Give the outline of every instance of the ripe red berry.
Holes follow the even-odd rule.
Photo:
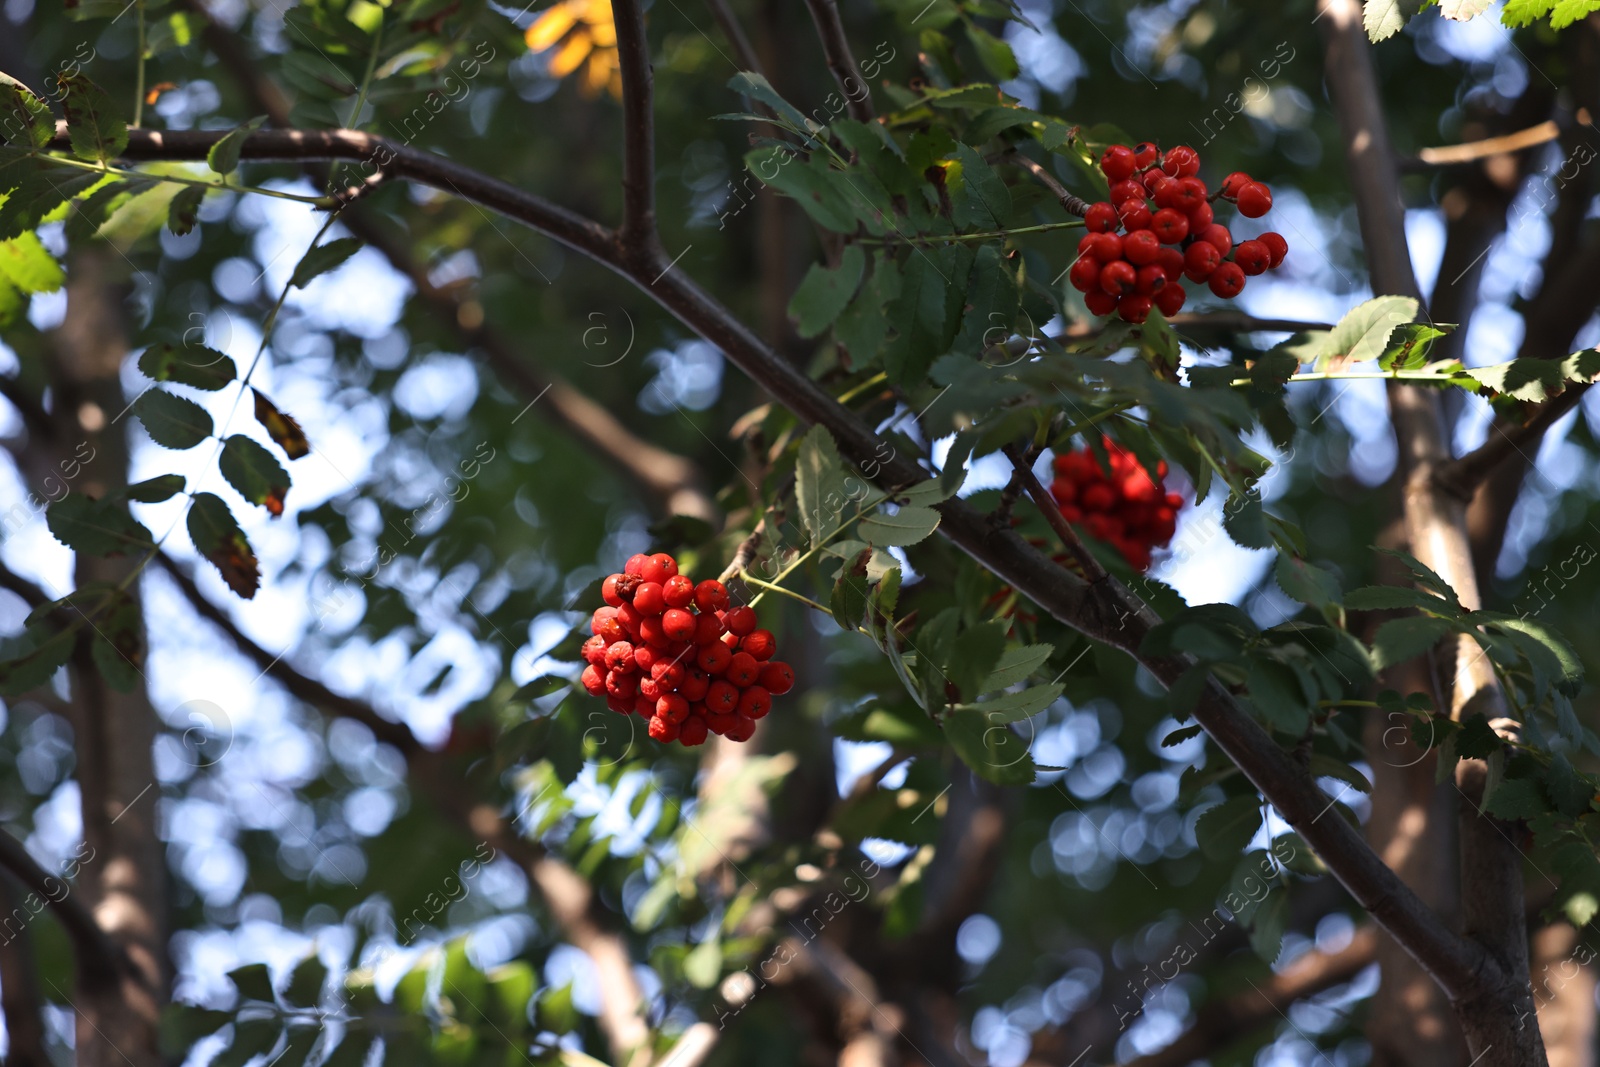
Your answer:
[[[617,589],[617,582],[624,576],[620,574],[612,574],[603,581],[601,590],[602,598],[608,606],[619,607],[625,602]]]
[[[734,653],[724,674],[725,680],[740,688],[752,685],[758,680],[760,673],[760,663],[749,653],[741,651]]]
[[[1251,182],[1240,188],[1237,198],[1237,206],[1240,214],[1248,218],[1257,218],[1266,214],[1272,208],[1272,196],[1269,188],[1260,182]]]
[[[1198,240],[1188,246],[1184,253],[1184,272],[1187,277],[1196,282],[1206,280],[1222,261],[1222,255],[1214,245],[1204,240]]]
[[[664,598],[662,584],[647,580],[638,586],[634,594],[632,605],[641,615],[660,615],[665,611],[667,606]]]
[[[1214,223],[1204,228],[1195,235],[1198,240],[1206,241],[1215,247],[1221,256],[1226,257],[1233,246],[1233,241],[1231,233],[1225,226]]]
[[[1093,234],[1094,242],[1091,253],[1101,264],[1109,263],[1122,258],[1125,241],[1122,236],[1114,233]]]
[[[1178,181],[1171,198],[1173,207],[1187,214],[1207,203],[1208,190],[1200,179],[1193,177],[1185,177]]]
[[[1109,202],[1120,205],[1129,200],[1134,199],[1142,200],[1146,194],[1146,190],[1142,183],[1132,178],[1112,183],[1110,187],[1110,197]]]
[[[686,747],[695,747],[704,743],[707,739],[708,731],[706,721],[702,718],[692,716],[680,724],[679,742]]]
[[[1235,298],[1245,288],[1245,276],[1243,271],[1236,263],[1224,262],[1210,276],[1208,283],[1212,292],[1221,298]]]
[[[702,701],[705,697],[712,680],[709,674],[696,667],[686,671],[678,690],[691,704]]]
[[[655,553],[651,558],[662,568],[662,582],[678,573],[677,563],[674,557],[667,553]]]
[[[602,695],[605,691],[605,677],[600,668],[592,664],[585,668],[580,676],[580,682],[588,693],[595,696]]]
[[[657,556],[647,556],[639,566],[639,577],[646,582],[659,585],[669,576],[666,568]]]
[[[1192,176],[1198,173],[1200,166],[1199,154],[1189,146],[1180,145],[1167,150],[1162,160],[1162,171],[1170,177],[1180,178]]]
[[[1087,512],[1103,512],[1113,507],[1116,502],[1114,492],[1108,484],[1102,483],[1096,483],[1085,488],[1080,495],[1080,503],[1083,510]]]
[[[623,628],[617,620],[617,613],[618,609],[607,606],[597,609],[593,614],[591,624],[593,633],[605,639],[608,643],[624,639]]]
[[[1185,266],[1185,255],[1183,251],[1172,247],[1162,247],[1156,261],[1163,269],[1169,280],[1175,281],[1184,274]]]
[[[1204,201],[1187,213],[1189,219],[1191,232],[1197,232],[1214,222],[1214,210],[1208,201]]]
[[[725,680],[718,680],[711,683],[706,693],[705,702],[709,714],[716,715],[734,713],[738,705],[740,690]]]
[[[1170,284],[1165,286],[1154,295],[1154,303],[1163,315],[1169,318],[1180,311],[1186,300],[1186,293],[1182,285],[1176,284]]]
[[[640,576],[645,563],[650,557],[643,554],[635,554],[628,559],[625,565],[624,574],[632,576]]]
[[[1154,214],[1151,229],[1163,244],[1177,244],[1187,237],[1189,232],[1188,218],[1182,213],[1172,208],[1164,208]]]
[[[771,631],[763,629],[758,629],[740,640],[740,650],[747,653],[758,661],[767,661],[775,654],[776,648],[775,638]]]
[[[718,641],[725,631],[725,627],[722,621],[715,612],[706,612],[696,616],[696,631],[692,641],[698,645],[707,645]]]
[[[1287,254],[1288,248],[1287,241],[1278,233],[1270,231],[1260,235],[1257,240],[1267,247],[1270,255],[1269,268],[1275,268],[1281,265]]]
[[[1122,296],[1135,291],[1137,280],[1137,273],[1135,267],[1125,260],[1118,260],[1107,264],[1101,271],[1100,284],[1103,291],[1114,296]]]
[[[675,641],[691,641],[697,634],[697,620],[691,613],[675,608],[666,611],[662,617],[661,624],[663,631],[668,638]]]
[[[795,679],[793,671],[789,664],[781,661],[770,661],[763,665],[758,681],[761,686],[773,695],[783,695],[792,689]]]
[[[654,701],[658,700],[665,693],[670,691],[670,687],[664,687],[662,683],[652,678],[641,678],[638,684],[637,695],[652,702],[646,712],[647,716],[654,713]]]
[[[693,603],[695,590],[694,582],[686,576],[680,574],[669,577],[662,587],[662,594],[667,606],[672,608],[687,609]]]
[[[1167,283],[1168,279],[1164,269],[1158,265],[1153,263],[1138,269],[1137,293],[1144,295],[1152,295],[1162,290]]]
[[[1149,170],[1140,176],[1139,180],[1146,190],[1152,197],[1163,186],[1169,183],[1172,179],[1168,178],[1158,167]]]
[[[682,695],[675,693],[670,693],[659,698],[656,708],[656,716],[674,723],[681,723],[689,714],[689,703]]]
[[[610,645],[606,650],[606,665],[611,671],[622,674],[632,673],[636,668],[633,645],[626,641],[619,641]]]
[[[758,624],[756,612],[748,606],[740,606],[729,610],[723,621],[729,633],[741,637],[747,636],[755,630]]]
[[[1092,314],[1099,316],[1109,315],[1116,310],[1119,298],[1106,293],[1103,289],[1098,288],[1085,294],[1084,301],[1087,308]]]
[[[1264,273],[1270,266],[1271,254],[1266,245],[1258,240],[1245,240],[1234,249],[1234,259],[1246,275],[1255,276]]]
[[[714,579],[708,579],[699,583],[695,589],[695,604],[703,614],[721,610],[726,610],[730,602],[727,590],[723,583]]]
[[[1098,286],[1101,267],[1101,263],[1092,256],[1082,255],[1073,263],[1068,276],[1070,284],[1080,292],[1088,292]]]
[[[750,685],[741,694],[737,708],[737,713],[746,718],[754,720],[762,718],[770,711],[772,700],[770,693],[764,688],[758,685]]]
[[[1135,172],[1137,165],[1134,150],[1124,145],[1112,145],[1103,153],[1100,163],[1102,170],[1110,181],[1120,181],[1128,178]]]
[[[1137,324],[1146,321],[1153,305],[1151,298],[1146,295],[1136,293],[1122,298],[1118,310],[1119,315],[1126,321]]]
[[[1146,141],[1134,146],[1135,163],[1137,168],[1141,170],[1148,168],[1157,162],[1160,156],[1160,150],[1154,143]]]
[[[1123,254],[1127,261],[1137,266],[1143,266],[1157,262],[1161,251],[1161,242],[1155,233],[1148,229],[1138,229],[1129,233],[1123,242]]]
[[[1144,200],[1140,198],[1127,200],[1120,203],[1118,209],[1118,214],[1123,226],[1129,233],[1147,228],[1150,224],[1151,213]]]
[[[624,674],[614,671],[608,671],[605,676],[605,687],[608,694],[620,698],[631,698],[636,694],[638,687],[638,678],[636,674]]]
[[[1091,232],[1110,232],[1115,230],[1117,226],[1117,217],[1115,209],[1110,203],[1100,202],[1089,206],[1085,216],[1085,222],[1087,229]]]
[[[627,714],[636,714],[648,719],[653,715],[656,700],[659,696],[655,698],[646,697],[642,693],[635,698],[631,708],[620,713]]]
[[[658,616],[646,616],[639,622],[639,637],[647,644],[658,647],[665,647],[670,640],[666,635]]]
[[[605,638],[595,635],[586,639],[581,647],[581,655],[588,664],[599,666],[604,664],[606,648],[608,647]]]
[[[658,716],[650,719],[648,729],[648,734],[652,739],[662,743],[670,743],[678,739],[680,732],[678,725]]]
[[[754,720],[738,716],[733,716],[727,726],[725,735],[730,741],[745,742],[751,739],[755,731],[756,725]]]
[[[1221,195],[1225,198],[1231,200],[1235,199],[1243,187],[1253,181],[1250,175],[1244,172],[1232,172],[1225,177],[1220,187]]]
[[[714,676],[723,674],[727,669],[734,653],[725,645],[718,641],[713,643],[702,646],[696,657],[696,665],[708,674]]]

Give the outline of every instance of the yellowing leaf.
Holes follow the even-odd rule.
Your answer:
[[[569,2],[556,5],[544,13],[529,26],[525,34],[525,40],[528,48],[532,51],[542,51],[552,46],[577,24],[577,5]]]
[[[547,73],[554,78],[563,78],[576,70],[592,51],[592,40],[587,32],[581,30],[572,35],[550,60],[547,67]]]

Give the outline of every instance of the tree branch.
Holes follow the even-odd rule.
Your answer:
[[[1419,150],[1413,160],[1407,160],[1402,164],[1405,170],[1421,170],[1431,167],[1461,164],[1512,153],[1551,142],[1561,137],[1561,126],[1552,118],[1520,131],[1467,143],[1440,147],[1430,147]],[[1576,118],[1581,123],[1587,123],[1586,113],[1580,111]]]
[[[1516,453],[1529,462],[1533,457],[1524,449],[1529,446],[1536,452],[1544,434],[1559,420],[1578,405],[1589,388],[1589,382],[1569,386],[1555,398],[1538,406],[1531,416],[1524,421],[1506,426],[1495,420],[1491,422],[1489,436],[1481,447],[1437,467],[1433,476],[1438,487],[1469,503],[1478,487],[1502,461]]]
[[[53,599],[34,583],[18,575],[3,564],[0,564],[0,587],[17,595],[27,604],[30,610],[36,608]]]
[[[618,237],[623,253],[647,258],[653,263],[659,252],[657,235],[654,191],[655,169],[653,106],[653,77],[642,13],[638,0],[612,0],[623,92],[624,133],[623,162],[624,214]]]
[[[52,1067],[45,1042],[44,1022],[38,987],[38,977],[31,933],[24,928],[0,943],[0,1010],[3,1014],[7,1037],[6,1067]],[[26,901],[11,878],[0,878],[0,910],[13,915]]]
[[[850,116],[860,122],[872,122],[875,116],[870,94],[870,86],[860,76],[842,22],[836,0],[806,0],[807,6],[815,23],[828,66],[845,97]],[[852,92],[851,83],[857,85],[857,91]]]
[[[906,456],[881,462],[881,440],[814,382],[774,352],[682,270],[672,269],[651,276],[651,264],[621,262],[609,230],[533,195],[448,160],[354,131],[257,131],[242,143],[242,158],[257,160],[364,159],[377,149],[386,153],[390,173],[458,195],[533,227],[629,278],[674,316],[724,352],[728,359],[806,422],[824,425],[834,436],[843,454],[856,464],[880,463],[882,485],[905,486],[927,478],[927,472]],[[1496,969],[1480,947],[1455,936],[1376,856],[1357,831],[1341,818],[1321,818],[1330,801],[1308,774],[1214,681],[1205,692],[1194,714],[1226,754],[1315,849],[1340,881],[1454,996],[1485,995],[1498,988]],[[1138,655],[1143,637],[1159,619],[1114,578],[1092,586],[1060,568],[1010,530],[996,530],[984,515],[958,499],[939,504],[941,533],[1008,584],[1018,589],[1064,624],[1134,655],[1169,687],[1191,666],[1183,659],[1156,660]],[[131,130],[128,158],[200,160],[225,131],[164,132]],[[63,128],[53,146],[69,149]]]
[[[124,949],[99,925],[94,916],[72,892],[73,886],[62,879],[49,874],[37,863],[18,839],[7,832],[0,830],[0,866],[12,874],[32,896],[40,897],[40,905],[51,908],[70,938],[82,981],[98,988],[111,988],[124,978],[145,986],[145,976],[131,961]]]
[[[755,73],[764,73],[762,64],[750,40],[725,0],[707,0],[707,5],[725,36],[734,49],[738,61],[745,70]]]
[[[54,435],[54,426],[48,413],[39,401],[27,393],[21,382],[11,376],[0,376],[0,395],[17,409],[26,428],[32,433],[46,439]]]
[[[1040,482],[1025,459],[1013,445],[1004,450],[1013,467],[1017,481],[1027,493],[1049,525],[1091,582],[1097,582],[1107,577],[1108,573],[1095,556],[1084,544],[1063,514],[1053,498]]]
[[[1014,150],[1008,155],[1035,176],[1040,183],[1046,186],[1057,199],[1062,208],[1071,214],[1081,218],[1087,214],[1090,204],[1069,191],[1046,167],[1022,153]]]

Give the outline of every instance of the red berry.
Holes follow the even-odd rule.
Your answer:
[[[1109,510],[1116,503],[1114,493],[1110,486],[1104,483],[1096,483],[1083,490],[1080,496],[1080,504],[1085,512],[1098,513]]]
[[[714,579],[708,579],[699,583],[695,589],[695,604],[703,614],[726,609],[729,605],[729,595],[723,583]]]
[[[708,707],[705,719],[709,732],[721,736],[725,736],[730,726],[739,718],[734,713],[713,714]]]
[[[1085,216],[1085,222],[1087,229],[1091,232],[1110,232],[1115,230],[1117,225],[1117,217],[1115,209],[1110,203],[1100,202],[1089,206]]]
[[[658,716],[650,719],[648,729],[649,736],[654,740],[663,743],[670,743],[678,738],[680,731],[678,725]]]
[[[637,688],[638,696],[654,702],[666,693],[670,691],[670,687],[664,687],[662,683],[652,678],[642,678],[639,682]],[[647,716],[654,713],[654,703],[647,711]]]
[[[727,681],[740,688],[752,685],[758,680],[761,668],[759,662],[749,653],[741,651],[734,653],[724,675]]]
[[[697,634],[697,621],[694,615],[681,609],[673,608],[664,613],[661,623],[663,632],[670,639],[676,641],[691,641]]]
[[[1232,172],[1225,177],[1220,187],[1221,195],[1225,198],[1231,200],[1235,199],[1243,187],[1254,180],[1246,172]]]
[[[1179,187],[1177,180],[1164,177],[1152,190],[1151,194],[1157,208],[1174,208]]]
[[[1186,300],[1186,292],[1180,284],[1170,284],[1165,286],[1154,295],[1154,303],[1164,316],[1169,318],[1180,311]]]
[[[1132,149],[1124,145],[1111,145],[1102,155],[1100,163],[1102,170],[1110,181],[1119,181],[1129,178],[1136,170],[1136,156]]]
[[[1195,235],[1198,240],[1206,241],[1215,247],[1221,256],[1226,257],[1233,246],[1233,241],[1231,233],[1226,227],[1220,224],[1213,223],[1205,227]]]
[[[1270,231],[1260,235],[1256,240],[1266,246],[1270,254],[1269,267],[1274,268],[1280,266],[1287,254],[1288,248],[1287,241],[1278,233]]]
[[[1272,197],[1269,187],[1256,181],[1243,186],[1238,192],[1237,205],[1240,214],[1248,218],[1257,218],[1266,214],[1272,208]]]
[[[1204,240],[1198,240],[1188,246],[1184,253],[1184,274],[1194,281],[1205,281],[1222,261],[1222,256],[1216,246]]]
[[[656,698],[649,698],[641,694],[635,698],[632,708],[621,713],[625,714],[633,713],[648,719],[653,715]]]
[[[1200,166],[1199,154],[1189,146],[1180,145],[1167,150],[1162,160],[1162,171],[1170,177],[1181,178],[1192,176],[1198,173]]]
[[[605,676],[605,687],[608,694],[620,698],[631,698],[638,692],[638,678],[636,674],[621,674],[615,671],[609,671]]]
[[[661,582],[679,573],[675,558],[667,553],[656,553],[651,558],[662,568],[663,574]]]
[[[593,633],[605,639],[609,643],[624,639],[623,628],[617,620],[617,613],[618,609],[607,606],[598,609],[593,613],[591,625]]]
[[[696,616],[696,631],[692,641],[698,645],[708,645],[718,641],[725,631],[724,623],[715,612],[707,612]]]
[[[686,670],[682,664],[671,660],[658,660],[651,667],[649,673],[651,679],[655,681],[666,691],[673,691],[678,689],[686,676]]]
[[[674,723],[680,723],[689,715],[689,703],[682,695],[675,693],[670,693],[659,698],[656,708],[656,716]]]
[[[599,667],[592,664],[585,668],[580,676],[580,682],[590,695],[598,696],[605,692],[605,676]]]
[[[1126,201],[1135,199],[1142,200],[1146,193],[1145,187],[1138,181],[1130,178],[1112,183],[1110,187],[1110,203],[1121,205]]]
[[[667,606],[664,598],[663,585],[652,581],[646,581],[636,588],[633,600],[633,607],[643,615],[660,615],[665,611]]]
[[[1193,177],[1185,177],[1178,181],[1171,198],[1173,207],[1187,214],[1207,203],[1208,190],[1200,179]]]
[[[1124,227],[1130,234],[1134,231],[1145,229],[1150,225],[1151,213],[1144,200],[1141,198],[1128,200],[1120,203],[1118,209],[1119,217]]]
[[[646,557],[645,561],[639,565],[639,575],[645,582],[654,583],[658,585],[666,580],[670,575],[659,555]]]
[[[670,577],[663,585],[663,597],[668,607],[686,609],[693,603],[695,587],[693,581],[686,576],[680,574]]]
[[[1160,149],[1153,142],[1141,142],[1133,148],[1136,167],[1141,170],[1148,168],[1157,162],[1160,156]]]
[[[721,643],[731,651],[737,651],[740,639],[738,635],[730,633],[725,633],[720,639]]]
[[[776,648],[775,638],[771,631],[763,629],[758,629],[742,639],[740,643],[740,650],[746,652],[758,661],[767,661],[775,654]]]
[[[704,743],[707,739],[708,731],[706,722],[703,718],[691,717],[680,724],[679,742],[686,747],[695,747]]]
[[[1263,273],[1269,268],[1271,256],[1268,247],[1259,240],[1245,240],[1234,249],[1234,259],[1246,275],[1255,276]]]
[[[631,698],[617,696],[608,694],[606,698],[607,707],[614,712],[626,715],[631,713],[635,710],[637,702]]]
[[[1112,262],[1123,257],[1124,237],[1114,233],[1102,233],[1094,235],[1095,243],[1092,250],[1092,255],[1103,264]]]
[[[716,680],[709,685],[705,698],[705,702],[709,715],[732,714],[737,708],[740,696],[739,688],[723,680]]]
[[[1120,316],[1126,321],[1137,324],[1146,321],[1153,305],[1151,297],[1138,293],[1122,297],[1118,310]]]
[[[1133,292],[1137,282],[1137,273],[1135,267],[1125,260],[1118,260],[1107,264],[1101,271],[1100,284],[1103,291],[1114,296],[1120,296]]]
[[[1140,268],[1138,272],[1137,293],[1144,295],[1152,295],[1162,290],[1167,283],[1168,279],[1164,269],[1158,265],[1153,263]]]
[[[1202,201],[1199,205],[1187,212],[1190,224],[1191,232],[1197,232],[1214,222],[1214,210],[1208,201]]]
[[[711,683],[711,676],[699,668],[692,668],[686,671],[678,691],[692,703],[702,701],[705,697]]]
[[[784,661],[770,661],[763,665],[758,681],[761,687],[773,695],[783,695],[793,688],[795,677],[792,667]]]
[[[1116,310],[1119,298],[1106,293],[1103,289],[1096,289],[1085,294],[1084,299],[1087,309],[1093,314],[1099,316],[1109,315]]]
[[[639,624],[639,636],[647,644],[658,647],[665,647],[669,640],[662,626],[660,618],[656,616],[645,616]]]
[[[701,647],[695,661],[697,666],[709,675],[721,675],[726,671],[733,657],[733,651],[719,641]]]
[[[1088,292],[1098,286],[1101,266],[1098,260],[1091,256],[1082,255],[1073,264],[1069,272],[1069,283],[1080,292]]]
[[[755,731],[755,721],[741,716],[734,716],[727,726],[725,736],[730,740],[740,742],[746,742],[752,737]]]
[[[750,606],[740,606],[730,610],[723,621],[729,632],[740,637],[747,636],[755,630],[758,623],[756,613]]]
[[[1163,244],[1177,244],[1187,237],[1189,232],[1188,218],[1178,210],[1171,208],[1164,208],[1154,214],[1151,229]]]
[[[1185,272],[1185,253],[1177,248],[1167,247],[1162,247],[1156,261],[1164,270],[1169,280],[1176,280]]]
[[[1123,243],[1123,252],[1126,260],[1137,266],[1143,266],[1154,263],[1159,257],[1162,243],[1155,233],[1148,229],[1137,229],[1127,235]]]
[[[585,661],[591,665],[599,666],[604,664],[606,647],[608,647],[604,638],[598,635],[594,635],[585,640],[581,648],[581,654]]]
[[[632,576],[640,576],[645,563],[650,557],[643,554],[635,554],[628,559],[625,565],[624,574]]]
[[[1236,263],[1224,262],[1212,273],[1209,279],[1210,290],[1216,295],[1223,298],[1234,298],[1245,288],[1245,276],[1243,271]]]
[[[606,664],[609,670],[622,674],[632,673],[636,668],[634,660],[634,649],[628,641],[619,641],[610,645],[606,650]]]
[[[623,576],[619,574],[612,574],[603,581],[601,592],[602,598],[606,604],[615,607],[620,607],[625,601],[617,590],[617,583]]]
[[[737,709],[738,714],[749,719],[761,719],[771,710],[772,699],[770,693],[764,688],[758,685],[752,685],[744,690],[740,697]]]

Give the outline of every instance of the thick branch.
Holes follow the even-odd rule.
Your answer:
[[[26,428],[31,433],[47,439],[53,436],[54,429],[52,421],[48,413],[39,401],[29,394],[23,384],[15,378],[7,376],[0,376],[0,395],[17,409]]]
[[[50,907],[71,939],[82,982],[101,987],[115,986],[119,979],[126,977],[142,985],[145,980],[143,974],[133,966],[126,953],[97,922],[93,915],[72,892],[74,886],[42,869],[18,839],[6,832],[0,830],[0,865],[17,879],[41,907]]]
[[[862,122],[871,122],[874,117],[869,84],[861,78],[842,23],[836,0],[805,0],[816,25],[828,66],[847,102],[847,106],[852,118]]]
[[[1158,1051],[1127,1062],[1123,1067],[1182,1067],[1196,1060],[1205,1058],[1261,1026],[1282,1018],[1290,1005],[1306,997],[1354,979],[1366,967],[1374,963],[1377,940],[1376,931],[1370,927],[1360,928],[1345,949],[1330,954],[1313,950],[1267,981],[1222,1000],[1208,1002],[1197,1013],[1194,1023],[1173,1042]]]
[[[628,277],[678,319],[724,351],[728,359],[806,422],[824,425],[835,437],[843,454],[856,464],[879,463],[884,486],[905,486],[924,479],[928,472],[904,456],[881,462],[882,440],[811,380],[780,357],[680,269],[651,276],[653,264],[620,262],[608,230],[535,196],[453,162],[353,131],[270,131],[253,133],[243,144],[243,159],[364,159],[377,149],[386,152],[391,173],[461,196],[538,229]],[[1340,817],[1322,818],[1329,800],[1310,777],[1219,685],[1211,684],[1196,710],[1197,721],[1318,853],[1345,887],[1456,997],[1482,995],[1497,987],[1494,968],[1480,948],[1457,937],[1378,859],[1361,836]],[[1157,620],[1139,600],[1113,579],[1092,586],[1057,566],[1010,530],[996,530],[988,518],[961,500],[941,503],[941,533],[1006,582],[1017,588],[1066,625],[1137,656],[1142,638]],[[127,156],[140,159],[201,159],[223,131],[167,133],[133,130]],[[1168,686],[1190,667],[1183,661],[1140,659]],[[64,131],[58,131],[57,148],[67,149]]]
[[[46,1047],[42,1004],[40,999],[32,933],[24,928],[0,943],[0,1011],[3,1015],[7,1037],[6,1067],[50,1067],[51,1063]],[[27,902],[10,878],[0,878],[0,909],[11,915]]]
[[[638,0],[613,0],[612,5],[623,89],[624,135],[623,165],[624,211],[619,237],[625,253],[653,254],[656,250],[656,219],[654,193],[655,163],[653,108],[653,77],[642,13]]]
[[[1536,452],[1545,433],[1558,421],[1579,404],[1589,387],[1588,382],[1569,387],[1555,398],[1540,405],[1526,421],[1505,426],[1497,420],[1491,423],[1489,436],[1480,447],[1437,468],[1433,477],[1439,486],[1464,501],[1470,501],[1476,489],[1502,461],[1515,454],[1530,462],[1532,457],[1528,449]]]

